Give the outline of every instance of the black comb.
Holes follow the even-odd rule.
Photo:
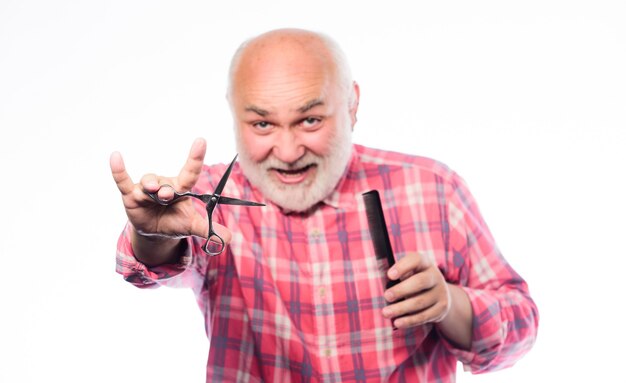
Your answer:
[[[389,237],[379,194],[377,190],[372,190],[362,194],[365,205],[370,235],[372,239],[377,260],[386,259],[389,269],[395,264],[395,260]],[[388,280],[385,287],[387,289],[394,286],[400,282],[398,278],[397,280]]]

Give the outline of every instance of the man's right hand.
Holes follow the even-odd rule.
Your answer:
[[[121,194],[126,213],[134,231],[131,241],[135,255],[138,259],[149,266],[153,266],[164,263],[173,262],[177,259],[180,247],[180,238],[192,235],[206,238],[208,230],[207,219],[196,210],[191,198],[183,198],[165,206],[157,203],[150,198],[146,193],[158,193],[159,199],[167,201],[173,199],[173,192],[172,188],[161,186],[170,184],[176,191],[181,192],[189,191],[198,180],[202,167],[206,150],[206,142],[202,139],[195,139],[186,162],[177,177],[164,177],[153,174],[147,174],[142,177],[139,183],[134,183],[127,172],[120,152],[113,152],[110,158],[110,165],[113,177]],[[227,244],[230,238],[230,231],[217,223],[214,228]]]

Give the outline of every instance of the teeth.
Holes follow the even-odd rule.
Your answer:
[[[294,174],[298,174],[303,172],[303,170],[280,170],[281,173],[286,174],[292,175]]]
[[[290,170],[280,169],[276,169],[282,174],[291,175],[295,175],[300,174],[306,171],[310,166],[311,165],[308,165],[303,168],[299,169]]]

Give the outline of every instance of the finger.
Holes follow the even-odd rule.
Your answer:
[[[116,151],[111,154],[110,159],[110,166],[113,178],[118,188],[123,195],[129,194],[133,191],[134,185],[132,180],[126,171],[124,162],[122,157],[120,153]]]
[[[383,315],[388,318],[394,318],[420,312],[429,308],[437,303],[438,299],[436,294],[430,291],[427,291],[421,294],[417,294],[387,306],[383,310]]]
[[[224,241],[226,245],[230,243],[232,239],[232,235],[229,229],[224,226],[217,223],[213,223],[213,225],[214,229],[217,233]]]
[[[384,296],[388,302],[394,302],[404,298],[410,297],[428,290],[432,288],[436,285],[436,278],[430,270],[418,272],[405,279],[401,282],[385,291]]]
[[[191,234],[195,236],[206,238],[208,233],[208,223],[206,218],[199,215],[193,219],[191,226]],[[232,238],[232,234],[230,230],[224,226],[218,223],[213,222],[213,228],[216,233],[223,239],[225,244],[230,243]]]
[[[429,323],[436,323],[442,321],[446,314],[445,306],[441,303],[437,303],[419,312],[412,314],[402,316],[393,320],[393,325],[397,328],[409,328],[422,325]]]
[[[142,187],[143,191],[152,193],[157,192],[160,188],[162,184],[161,178],[163,178],[151,173],[143,175],[139,183]]]
[[[195,184],[201,172],[206,151],[206,141],[201,138],[197,138],[192,145],[187,159],[177,178],[177,186],[181,192],[182,191],[190,190]]]
[[[174,183],[172,178],[160,176],[151,173],[143,176],[140,181],[141,189],[141,193],[156,193],[159,200],[165,202],[169,201],[173,199],[175,194],[175,191],[172,185]]]
[[[416,253],[409,253],[396,262],[388,271],[387,275],[390,280],[394,280],[401,279],[418,271],[425,270],[433,264],[432,258],[423,252],[418,252]]]

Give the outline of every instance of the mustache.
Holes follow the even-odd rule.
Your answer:
[[[273,169],[286,170],[293,170],[300,169],[320,163],[323,158],[310,152],[307,152],[301,157],[297,160],[291,163],[282,161],[278,159],[272,155],[258,164],[265,170]]]

